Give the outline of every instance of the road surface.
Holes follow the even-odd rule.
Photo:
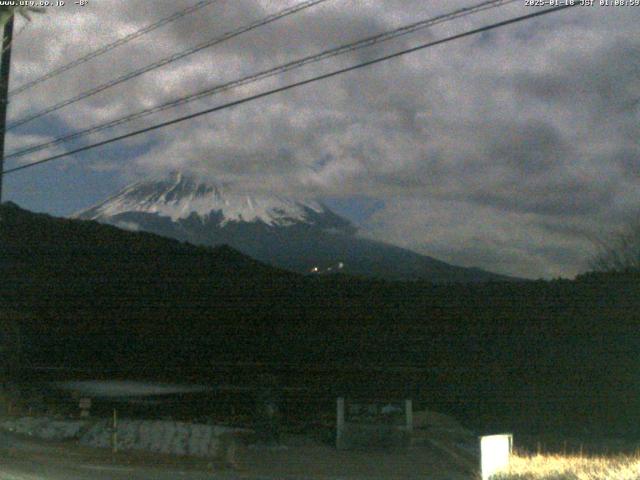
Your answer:
[[[422,448],[403,453],[385,453],[338,451],[328,446],[287,447],[283,450],[253,450],[247,453],[239,469],[224,468],[209,463],[207,459],[153,455],[128,452],[113,456],[110,451],[103,449],[89,449],[73,443],[51,443],[0,432],[0,480],[294,480],[329,479],[368,480],[386,480],[390,478],[442,480],[468,480],[477,476],[464,472],[449,460],[441,450]]]

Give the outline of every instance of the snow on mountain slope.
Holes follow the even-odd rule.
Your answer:
[[[317,202],[293,200],[275,195],[249,195],[238,191],[228,184],[212,184],[199,181],[193,176],[174,171],[169,177],[140,182],[129,186],[97,206],[76,215],[85,219],[100,220],[111,218],[123,213],[141,212],[170,217],[173,222],[189,217],[194,213],[204,218],[213,212],[220,212],[222,216],[221,226],[231,222],[261,222],[270,226],[285,226],[300,222],[307,223],[312,222],[310,213],[323,214],[327,209]]]
[[[396,279],[425,279],[436,282],[500,280],[506,278],[477,269],[457,267],[406,249],[359,237],[355,226],[348,220],[318,202],[286,198],[277,195],[249,194],[238,185],[208,183],[188,174],[175,172],[168,176],[133,184],[100,204],[74,216],[106,223],[125,229],[145,231],[199,245],[217,246],[225,244],[263,263],[301,273],[330,273],[337,272],[368,277]]]

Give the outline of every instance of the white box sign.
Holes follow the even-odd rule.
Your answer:
[[[503,469],[508,467],[513,443],[513,436],[510,434],[500,434],[480,437],[481,461],[481,466],[482,480],[489,480],[491,476]]]

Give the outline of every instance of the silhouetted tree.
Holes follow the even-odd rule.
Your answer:
[[[595,241],[597,250],[593,256],[590,263],[593,270],[600,271],[636,271],[640,270],[640,216],[637,220],[612,235],[608,239]]]

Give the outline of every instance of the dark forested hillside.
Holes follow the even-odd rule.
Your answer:
[[[267,267],[228,248],[197,247],[145,233],[133,233],[87,221],[58,219],[25,211],[10,203],[0,207],[0,314],[19,323],[24,339],[25,365],[81,366],[98,372],[117,371],[122,375],[199,379],[230,383],[238,380],[242,365],[262,365],[286,383],[308,387],[330,394],[359,387],[373,393],[406,389],[417,399],[453,412],[484,428],[557,428],[636,432],[640,413],[640,336],[640,277],[635,273],[586,275],[572,281],[435,285],[427,283],[370,281],[346,276],[306,277]]]

